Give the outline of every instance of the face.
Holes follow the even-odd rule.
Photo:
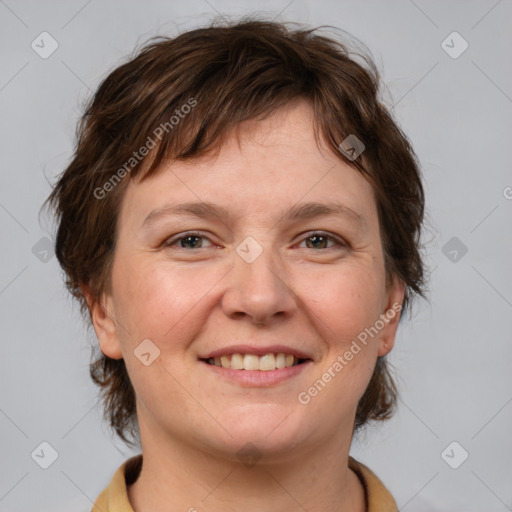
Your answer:
[[[402,285],[386,290],[383,254],[375,199],[370,185],[359,173],[314,140],[312,111],[306,103],[298,102],[262,121],[246,121],[215,156],[167,164],[153,176],[128,184],[118,217],[118,238],[111,276],[111,290],[93,310],[93,321],[103,352],[112,358],[124,358],[137,398],[137,411],[142,437],[174,440],[213,454],[233,458],[246,443],[252,443],[268,457],[280,457],[350,438],[358,401],[366,389],[378,355],[384,355],[392,348],[404,291]]]

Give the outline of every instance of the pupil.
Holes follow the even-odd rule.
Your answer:
[[[317,242],[313,242],[315,248],[319,246],[315,243],[320,241],[320,243],[325,242],[325,237],[316,235],[311,237],[310,236],[309,240],[314,240]]]
[[[192,235],[187,237],[182,240],[182,245],[183,247],[187,246],[187,243],[195,238],[196,242],[201,238],[198,236]],[[199,244],[196,243],[191,243],[190,246],[195,247]]]

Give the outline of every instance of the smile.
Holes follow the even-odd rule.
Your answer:
[[[301,364],[306,359],[300,359],[292,354],[278,353],[271,353],[260,356],[253,354],[245,354],[236,353],[229,355],[223,355],[219,357],[209,358],[205,361],[209,364],[228,369],[237,370],[258,371],[269,371],[292,367]]]

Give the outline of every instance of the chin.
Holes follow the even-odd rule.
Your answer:
[[[295,449],[312,437],[304,421],[300,422],[292,411],[288,410],[283,414],[272,414],[264,415],[261,410],[259,416],[249,415],[239,415],[235,421],[227,422],[223,424],[226,429],[231,435],[226,434],[220,439],[215,440],[210,438],[209,442],[214,445],[218,454],[235,461],[250,465],[256,460],[266,463],[284,461],[292,458],[292,451],[296,457]]]

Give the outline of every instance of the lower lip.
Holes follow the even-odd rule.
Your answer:
[[[207,363],[206,361],[200,361],[219,376],[235,382],[239,384],[251,387],[267,387],[275,385],[290,379],[301,373],[314,362],[310,360],[294,366],[285,368],[266,371],[258,370],[237,370],[225,368]]]

